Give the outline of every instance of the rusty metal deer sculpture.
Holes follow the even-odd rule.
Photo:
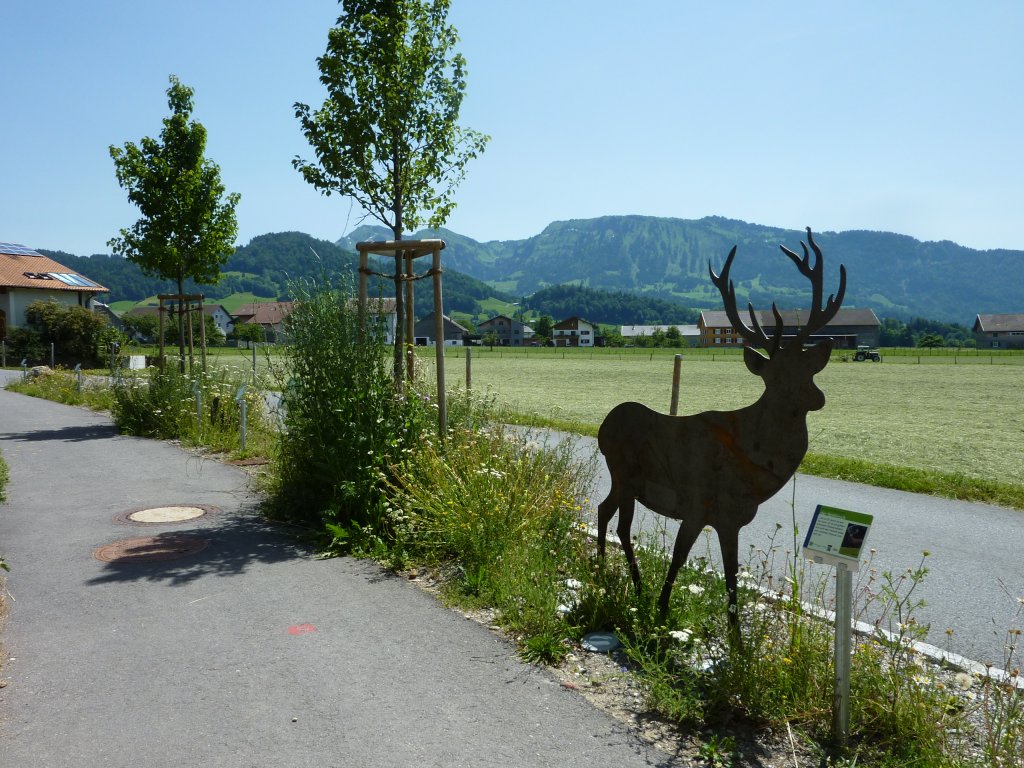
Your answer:
[[[765,391],[755,403],[735,411],[711,411],[680,417],[658,413],[637,402],[625,402],[612,409],[599,428],[598,442],[611,476],[611,492],[598,508],[598,553],[603,557],[607,526],[617,510],[619,514],[617,531],[636,589],[640,590],[640,576],[630,536],[636,500],[661,515],[680,521],[670,566],[658,603],[663,616],[667,611],[673,583],[696,538],[706,525],[715,529],[719,538],[729,602],[729,620],[732,630],[738,630],[737,601],[738,544],[739,530],[754,518],[760,505],[782,488],[793,475],[808,449],[807,412],[822,409],[826,400],[812,378],[827,365],[832,347],[830,338],[805,348],[810,338],[836,315],[844,298],[846,270],[841,264],[839,290],[823,304],[823,256],[808,227],[808,241],[815,257],[812,265],[807,245],[801,242],[803,257],[781,246],[812,286],[812,306],[803,327],[791,338],[783,339],[783,319],[775,305],[771,306],[776,326],[770,336],[762,327],[752,305],[747,304],[752,327],[747,327],[737,310],[736,290],[728,275],[737,249],[733,246],[719,277],[708,264],[711,279],[722,295],[730,323],[748,344],[743,351],[747,370],[763,379]],[[753,348],[764,347],[767,357]]]

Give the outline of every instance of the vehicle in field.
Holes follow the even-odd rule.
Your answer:
[[[857,362],[868,360],[875,362],[881,362],[881,356],[877,349],[873,349],[867,345],[858,345],[856,352],[853,359]]]

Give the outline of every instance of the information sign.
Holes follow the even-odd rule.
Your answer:
[[[873,520],[871,515],[836,508],[818,504],[808,530],[804,544],[805,556],[818,562],[838,566],[843,565],[847,570],[858,571],[862,550]]]

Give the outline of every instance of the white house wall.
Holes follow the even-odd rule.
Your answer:
[[[66,306],[84,306],[77,291],[53,291],[20,289],[14,288],[8,290],[7,294],[0,294],[0,308],[4,309],[6,316],[7,328],[13,328],[23,326],[26,322],[26,312],[29,305],[35,301],[47,301],[52,300],[59,304]]]

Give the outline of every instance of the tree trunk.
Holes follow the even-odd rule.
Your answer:
[[[185,320],[184,303],[183,299],[184,293],[183,284],[184,280],[183,275],[179,275],[176,280],[178,291],[177,304],[178,308],[179,332],[179,373],[185,374]]]

